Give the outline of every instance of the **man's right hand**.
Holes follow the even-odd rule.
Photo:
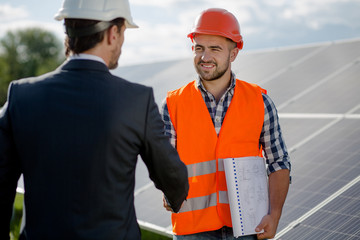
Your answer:
[[[171,212],[174,213],[171,207],[165,198],[165,196],[163,196],[163,205],[166,210]]]

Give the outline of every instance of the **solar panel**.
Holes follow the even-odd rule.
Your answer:
[[[321,218],[325,221],[333,216],[333,212],[339,211],[339,206],[345,208],[346,205],[350,206],[347,201],[359,202],[359,195],[351,197],[346,195],[350,190],[360,192],[360,180],[359,176],[360,170],[360,155],[359,150],[353,151],[356,147],[360,145],[360,127],[359,120],[342,120],[336,124],[328,131],[323,132],[295,151],[291,153],[293,164],[293,182],[284,209],[279,229],[286,227],[299,219],[309,211],[314,211],[312,218],[316,218],[319,213],[320,216],[327,214],[326,218]],[[296,239],[292,232],[300,231],[297,226],[290,229],[286,235],[282,236],[281,239]],[[329,223],[327,224],[322,221],[316,221],[310,225],[314,228],[324,225],[328,229],[334,230]],[[355,215],[351,217],[359,226],[360,222],[360,208],[353,208]],[[338,195],[334,194],[355,179],[356,180],[347,192]],[[322,207],[316,206],[330,197],[332,197],[331,201]],[[347,230],[347,234],[354,234],[359,230],[356,228]],[[298,223],[302,226],[306,221]],[[313,236],[306,239],[313,239]]]
[[[301,48],[277,49],[264,51],[250,52],[240,52],[238,56],[236,61],[233,63],[232,68],[234,72],[240,79],[248,81],[259,84],[272,78],[281,73],[289,68],[289,63],[295,63],[302,60],[310,55],[320,47],[316,46],[311,46],[313,47]]]
[[[353,62],[351,62],[342,73],[328,78],[326,82],[317,88],[310,91],[306,94],[306,96],[288,104],[281,109],[281,111],[286,112],[315,113],[344,113],[360,104],[360,94],[355,86],[359,85],[360,68],[359,63],[350,64]]]
[[[337,197],[314,214],[285,233],[280,239],[360,239],[360,232],[359,228],[360,218],[359,211],[360,213],[360,184],[359,182]]]
[[[282,74],[273,79],[269,82],[266,82],[261,86],[269,90],[269,95],[273,98],[274,102],[280,105],[284,103],[288,100],[295,101],[293,97],[304,91],[314,87],[317,89],[328,81],[328,78],[334,75],[340,75],[347,71],[347,65],[358,61],[360,49],[360,43],[358,41],[349,43],[351,47],[347,47],[346,43],[327,45],[324,47],[319,46],[320,51],[308,58],[283,72]]]
[[[171,213],[166,211],[163,207],[163,203],[162,198],[163,195],[161,191],[157,190],[154,185],[150,185],[147,191],[145,191],[135,196],[135,201],[136,211],[138,219],[146,222],[150,222],[146,219],[151,219],[151,223],[168,230],[169,232],[171,229],[171,223],[170,221]],[[157,212],[153,211],[157,209]]]

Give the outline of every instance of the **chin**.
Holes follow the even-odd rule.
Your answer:
[[[117,62],[113,64],[110,64],[108,68],[111,70],[116,69],[118,66],[118,62]]]

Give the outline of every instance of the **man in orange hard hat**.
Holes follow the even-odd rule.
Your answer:
[[[262,239],[271,238],[275,236],[283,205],[288,191],[291,165],[286,147],[282,135],[275,106],[265,90],[256,85],[245,82],[237,79],[231,69],[231,64],[236,58],[239,51],[244,46],[238,22],[234,15],[223,9],[214,8],[203,11],[196,20],[194,28],[188,36],[193,41],[194,65],[199,77],[182,88],[169,92],[162,108],[162,114],[166,133],[170,138],[171,143],[177,148],[181,159],[187,166],[188,170],[190,188],[188,197],[178,213],[172,213],[172,220],[174,239],[235,239],[233,231],[223,163],[223,159],[257,156],[263,156],[263,151],[267,163],[270,207],[268,214],[264,216],[253,231],[252,235],[243,236],[237,239]],[[164,198],[164,207],[170,210],[168,202]]]
[[[188,192],[188,177],[186,167],[164,134],[163,123],[151,88],[130,82],[111,74],[109,70],[116,68],[124,40],[125,29],[137,27],[132,20],[128,0],[64,0],[63,5],[54,18],[64,21],[67,36],[65,41],[68,60],[56,70],[41,76],[14,81],[10,84],[8,101],[0,111],[0,240],[10,239],[9,228],[17,182],[23,172],[25,190],[26,222],[20,239],[78,240],[82,239],[103,240],[141,240],[141,232],[137,222],[134,204],[135,172],[139,154],[148,168],[150,177],[171,203],[174,212],[178,211]]]

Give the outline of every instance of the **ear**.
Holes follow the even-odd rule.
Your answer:
[[[107,36],[105,36],[107,39],[108,44],[111,45],[116,41],[119,36],[119,30],[117,26],[115,25],[114,25],[110,27],[107,32]]]
[[[236,58],[238,54],[240,49],[236,47],[234,48],[230,51],[230,60],[231,62],[235,61]]]

